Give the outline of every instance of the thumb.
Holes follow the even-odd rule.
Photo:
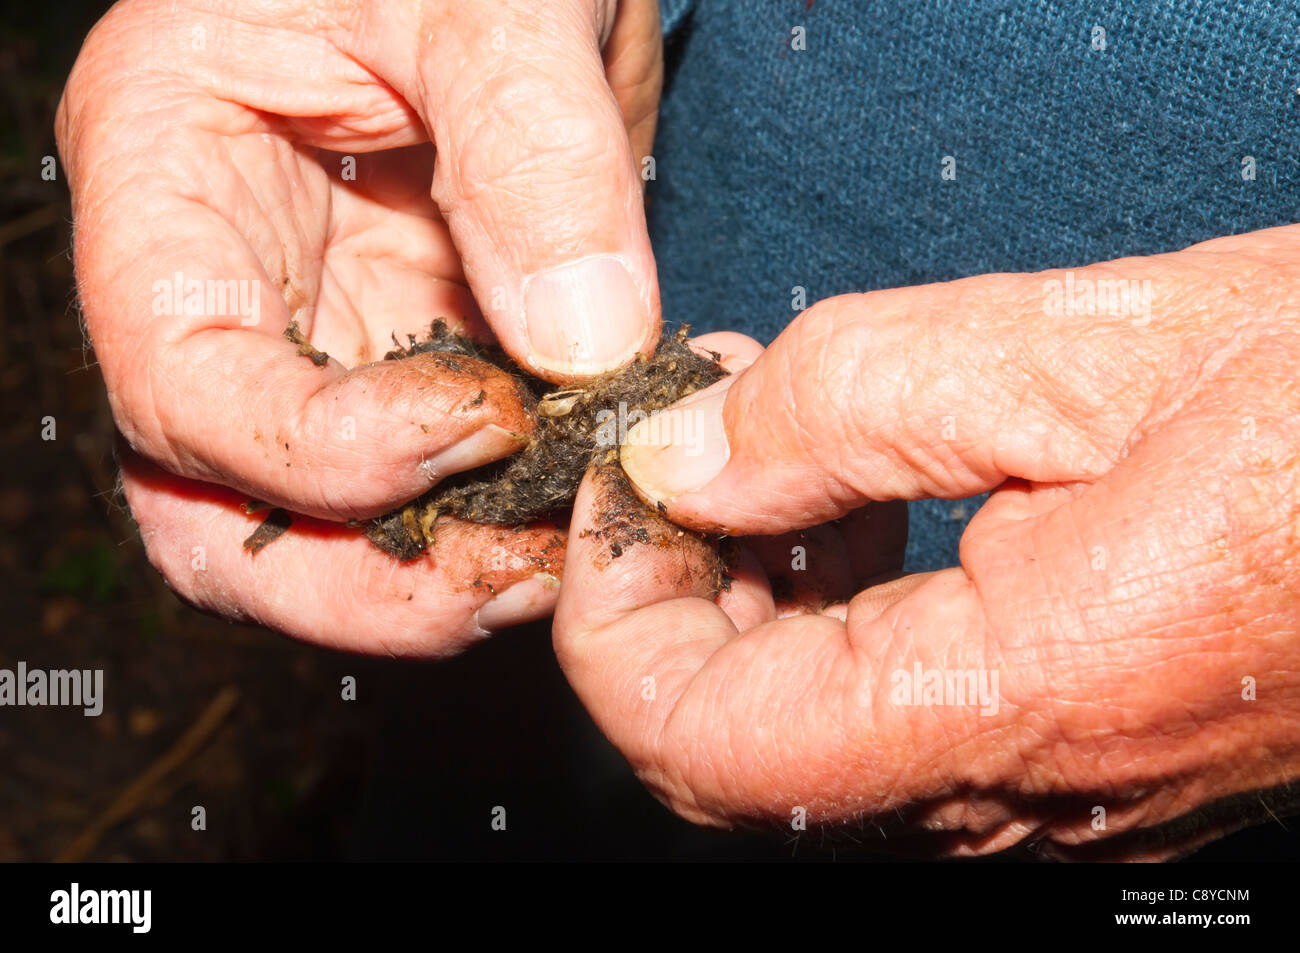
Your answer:
[[[430,38],[417,62],[417,88],[411,96],[437,148],[433,193],[463,260],[465,274],[483,312],[505,349],[528,370],[554,381],[590,376],[621,366],[656,343],[659,327],[659,299],[653,257],[646,227],[641,181],[618,98],[611,88],[602,59],[602,41],[608,37],[620,51],[643,49],[643,57],[618,57],[619,82],[659,87],[658,43],[630,43],[615,30],[658,33],[657,16],[644,15],[645,2],[633,2],[615,18],[615,3],[578,0],[534,4],[464,1],[425,24],[420,36]]]
[[[1034,482],[1091,481],[1109,470],[1146,414],[1159,413],[1160,369],[1176,358],[1178,328],[1151,326],[1132,315],[1050,315],[1043,305],[1060,274],[985,275],[949,283],[829,298],[800,315],[751,367],[677,404],[682,426],[664,427],[649,419],[631,430],[621,451],[622,464],[640,494],[684,526],[738,533],[778,533],[834,519],[870,500],[964,497],[992,489],[1011,476]],[[1078,268],[1072,280],[1108,280],[1118,268],[1127,280],[1141,281],[1161,266],[1152,258]]]

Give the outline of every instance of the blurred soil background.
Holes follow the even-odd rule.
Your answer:
[[[41,178],[43,157],[55,155],[52,120],[62,85],[84,36],[108,4],[64,0],[57,4],[11,4],[0,17],[0,182],[0,498],[0,668],[104,669],[104,712],[97,719],[68,708],[0,708],[0,861],[40,861],[69,856],[102,861],[352,859],[872,859],[845,838],[834,849],[814,833],[795,840],[697,830],[677,820],[649,797],[594,728],[556,669],[546,623],[512,631],[454,661],[434,665],[341,656],[197,613],[177,600],[149,565],[114,483],[113,429],[100,377],[80,332],[70,254],[70,215],[62,169],[53,182]],[[1223,841],[1197,857],[1298,857],[1296,835],[1274,824]],[[358,679],[357,701],[342,701],[339,684],[346,674]],[[507,807],[507,831],[491,831],[491,810]],[[190,813],[197,804],[206,809],[207,830],[193,831]],[[41,439],[45,417],[55,418],[56,440]]]

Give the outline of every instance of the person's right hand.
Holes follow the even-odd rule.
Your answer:
[[[87,39],[60,103],[56,132],[72,195],[78,287],[85,319],[123,437],[123,484],[151,559],[178,593],[196,605],[329,645],[370,652],[443,655],[494,629],[551,611],[564,545],[555,527],[500,528],[445,521],[429,554],[402,565],[339,522],[381,515],[444,478],[518,450],[530,425],[508,375],[469,361],[455,369],[431,355],[375,364],[398,338],[421,333],[440,315],[480,336],[492,332],[516,361],[558,382],[613,369],[652,348],[659,331],[658,291],[643,211],[640,166],[652,140],[662,70],[656,0],[351,2],[187,3],[129,0],[114,7]],[[240,546],[260,521],[237,507],[250,497],[312,517],[253,557]],[[318,367],[282,337],[291,319],[330,360]],[[233,297],[182,300],[193,282]]]
[[[600,533],[604,512],[626,512],[625,493],[601,472],[588,473],[574,507],[565,580],[555,617],[555,643],[563,670],[597,722],[655,793],[689,820],[880,836],[883,849],[974,855],[1031,843],[1042,857],[1146,860],[1176,857],[1243,825],[1300,808],[1300,306],[1300,225],[1216,239],[1173,253],[1037,274],[995,274],[823,300],[801,314],[749,367],[674,405],[673,428],[641,422],[629,432],[620,460],[635,490],[665,517],[643,519],[641,544],[611,560]],[[777,534],[839,518],[850,553],[862,530],[846,524],[869,501],[964,497],[991,493],[962,535],[958,566],[857,587],[857,595],[794,615],[780,612],[758,566],[715,598],[715,569],[682,525],[738,537]],[[834,551],[807,552],[797,576],[853,578]]]

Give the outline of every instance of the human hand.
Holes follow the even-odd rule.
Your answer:
[[[992,852],[1031,839],[1046,852],[1081,857],[1167,858],[1287,806],[1283,786],[1300,775],[1300,328],[1300,227],[1220,239],[1172,254],[1032,275],[999,275],[825,300],[800,316],[750,368],[683,402],[715,453],[696,455],[629,436],[621,461],[640,492],[679,523],[729,534],[776,533],[838,517],[869,501],[992,494],[963,535],[959,568],[896,579],[819,613],[775,620],[760,585],[734,587],[727,604],[714,604],[689,537],[604,560],[585,530],[609,487],[589,474],[576,505],[554,634],[561,665],[596,720],[655,793],[686,818],[705,824],[825,825],[856,839],[887,833],[881,847],[961,854]],[[1099,284],[1126,281],[1129,307]]]
[[[123,485],[150,557],[176,591],[196,605],[326,644],[367,652],[446,654],[496,628],[548,614],[553,606],[564,540],[553,525],[510,530],[444,520],[428,556],[400,566],[340,522],[379,515],[422,493],[439,479],[517,451],[530,425],[508,374],[469,361],[455,372],[430,354],[377,364],[396,338],[423,332],[441,315],[478,337],[491,333],[522,366],[557,382],[611,369],[652,348],[659,334],[658,291],[642,205],[640,159],[651,148],[661,73],[658,9],[654,0],[558,0],[548,4],[430,0],[424,3],[283,2],[241,5],[130,0],[115,6],[88,37],[60,103],[56,132],[74,203],[76,266],[81,303],[118,426],[131,448],[122,454]],[[237,508],[249,497],[311,517],[253,558],[240,545],[261,520]],[[329,361],[317,367],[281,337],[292,319]],[[192,286],[202,290],[192,307],[182,299]]]

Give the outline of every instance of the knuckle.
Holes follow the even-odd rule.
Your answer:
[[[872,334],[857,312],[859,296],[847,296],[818,303],[798,320],[792,347],[785,349],[788,363],[783,375],[786,394],[779,395],[789,409],[793,430],[791,438],[804,455],[818,461],[830,475],[844,483],[853,483],[853,458],[859,454],[866,436],[859,428],[880,417],[869,406],[875,395],[884,391],[867,368]]]
[[[481,91],[473,113],[477,118],[461,142],[452,144],[456,182],[443,182],[443,192],[453,188],[456,194],[442,196],[471,204],[505,198],[513,204],[546,201],[548,195],[560,193],[565,203],[591,190],[591,182],[610,166],[612,156],[617,156],[620,143],[614,133],[622,128],[609,114],[609,105],[581,92],[560,88],[547,70],[531,65],[519,65],[492,78]]]

